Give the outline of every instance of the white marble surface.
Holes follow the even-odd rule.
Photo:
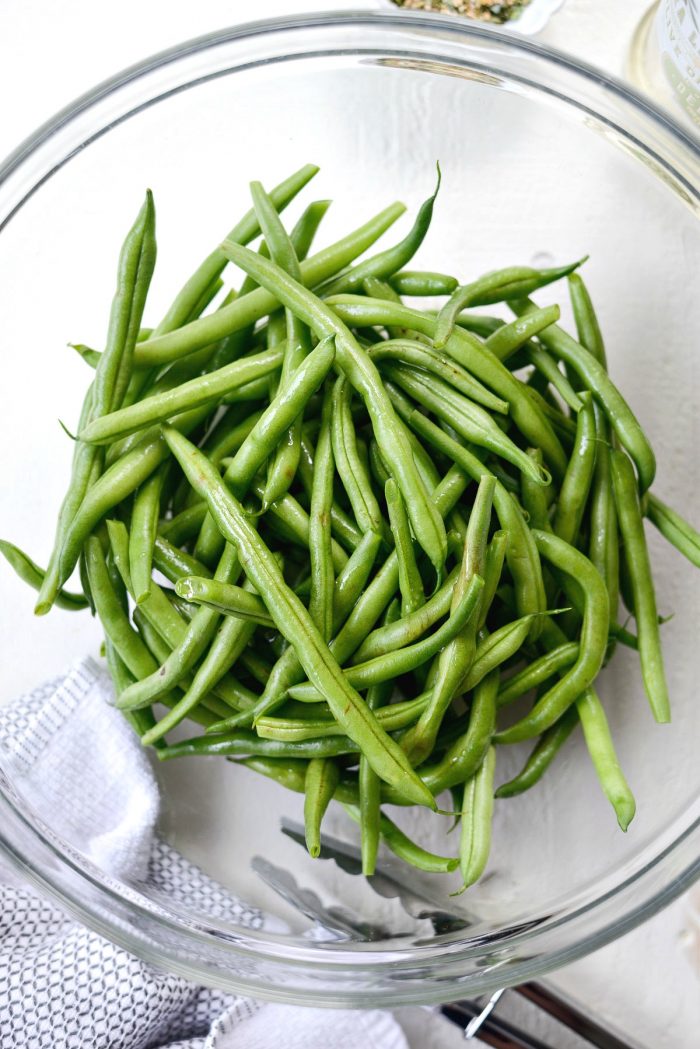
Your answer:
[[[0,96],[3,100],[0,128],[0,155],[4,155],[35,126],[88,87],[126,65],[178,41],[239,21],[302,10],[321,10],[349,6],[359,9],[376,8],[377,0],[356,0],[351,6],[327,0],[259,0],[255,4],[241,0],[207,0],[197,5],[188,0],[124,0],[109,6],[83,0],[2,0],[0,7]],[[700,973],[697,948],[694,957],[689,945],[693,934],[692,903],[686,896],[645,925],[610,946],[556,974],[557,983],[589,1005],[601,1017],[613,1021],[650,1049],[695,1049],[700,1028]],[[634,27],[646,6],[645,0],[568,0],[539,38],[581,56],[616,75],[622,75],[626,50]],[[401,1014],[413,1046],[428,1049],[446,1049],[461,1043],[458,1030],[420,1010],[404,1010]],[[537,1033],[557,1049],[577,1049],[578,1041],[567,1039],[545,1022]]]

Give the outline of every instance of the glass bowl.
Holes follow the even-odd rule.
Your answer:
[[[439,159],[444,182],[432,227],[415,264],[468,276],[505,264],[570,260],[590,253],[586,271],[606,336],[612,373],[634,406],[659,455],[657,491],[695,521],[700,517],[697,382],[700,299],[694,287],[700,259],[699,145],[639,96],[599,73],[527,40],[458,20],[418,15],[349,13],[260,23],[214,34],[156,56],[98,87],[38,131],[9,158],[0,173],[0,246],[6,379],[2,417],[2,535],[19,540],[39,560],[47,556],[71,451],[55,419],[75,420],[84,384],[84,364],[62,347],[70,340],[101,344],[118,246],[147,185],[154,190],[159,216],[159,261],[149,316],[161,313],[192,264],[214,247],[245,205],[249,179],[272,184],[308,160],[322,166],[311,193],[334,199],[321,236],[328,242],[398,196],[413,210],[432,188]],[[448,1000],[523,980],[568,962],[633,928],[683,890],[700,871],[698,585],[688,565],[654,533],[651,538],[662,612],[676,612],[663,634],[675,715],[672,726],[656,727],[647,709],[633,652],[623,651],[603,677],[602,692],[623,766],[638,799],[638,816],[623,836],[598,788],[580,736],[575,736],[540,786],[524,797],[497,803],[493,853],[486,877],[461,898],[447,895],[459,883],[411,873],[385,858],[389,870],[451,917],[442,923],[418,916],[330,861],[314,861],[278,827],[281,815],[299,819],[301,799],[219,759],[186,759],[157,769],[162,793],[161,835],[215,880],[269,915],[264,927],[252,931],[188,895],[187,880],[166,890],[147,881],[127,884],[110,876],[55,828],[0,769],[0,841],[5,854],[34,882],[98,931],[162,967],[203,982],[287,1001],[354,1007]],[[1,696],[5,701],[61,670],[75,656],[98,652],[99,631],[87,615],[32,618],[32,594],[4,572],[1,633],[5,654]],[[357,922],[384,929],[378,938],[329,938],[261,881],[250,862],[261,855],[318,895],[325,909],[340,904]],[[331,806],[325,829],[346,842],[356,842],[353,825]],[[448,822],[412,816],[416,832],[437,846]],[[520,765],[527,748],[510,748],[499,760],[499,781]],[[545,303],[562,294],[555,288],[539,297]]]

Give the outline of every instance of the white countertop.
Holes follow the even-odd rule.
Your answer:
[[[206,0],[196,5],[190,0],[125,0],[111,6],[87,0],[4,0],[0,6],[0,97],[3,101],[0,129],[0,156],[4,156],[35,127],[76,96],[119,69],[179,41],[237,22],[300,11],[320,11],[350,7],[359,10],[376,9],[380,0],[358,0],[347,4],[324,0],[257,0]],[[589,1006],[599,1018],[610,1021],[650,1049],[695,1049],[700,1028],[700,948],[693,949],[693,909],[690,897],[684,897],[646,924],[615,943],[556,974],[555,982]],[[648,6],[648,0],[568,0],[538,38],[575,54],[617,76],[623,76],[625,54],[635,25]],[[412,1045],[424,1049],[442,1049],[463,1044],[458,1029],[418,1009],[401,1012]],[[565,1038],[557,1027],[542,1021],[536,1034],[557,1049],[576,1049],[582,1042]]]

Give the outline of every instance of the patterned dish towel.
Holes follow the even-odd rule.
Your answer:
[[[56,906],[19,884],[10,872],[0,868],[0,1049],[246,1049],[408,1049],[403,1033],[390,1012],[308,1009],[263,1003],[195,985],[151,966],[76,923]],[[52,827],[110,875],[131,881],[145,879],[174,896],[178,883],[205,902],[207,912],[255,928],[265,925],[261,911],[238,902],[154,834],[159,802],[156,782],[146,756],[121,714],[112,707],[110,681],[91,659],[72,668],[64,679],[50,682],[0,711],[0,764],[22,795]]]

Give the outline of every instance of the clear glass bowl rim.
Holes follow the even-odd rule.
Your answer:
[[[413,971],[422,971],[421,1001],[446,1001],[468,990],[471,994],[522,981],[573,961],[637,926],[677,897],[700,876],[700,817],[681,820],[664,835],[664,842],[650,861],[597,897],[582,900],[569,912],[549,916],[536,927],[494,937],[490,947],[526,945],[527,956],[504,969],[494,965],[466,986],[454,970],[460,963],[489,953],[484,938],[402,949],[356,951],[336,944],[330,952],[260,933],[232,936],[167,911],[133,889],[113,881],[59,838],[25,806],[0,770],[0,808],[9,817],[0,821],[0,851],[31,881],[85,923],[145,959],[191,979],[236,990],[254,990],[255,996],[333,1006],[397,1005],[416,1001],[415,988],[388,990],[384,984],[373,994],[364,982],[354,998],[351,987],[340,993],[321,988],[279,988],[273,974],[297,968],[310,974],[395,971],[404,964]],[[214,32],[164,50],[102,82],[57,113],[18,146],[0,166],[0,231],[48,178],[74,155],[75,147],[65,150],[77,130],[82,146],[178,88],[142,92],[136,103],[106,123],[98,106],[163,70],[224,45],[269,38],[271,55],[254,63],[303,55],[275,50],[275,40],[303,30],[329,30],[327,48],[312,55],[357,53],[357,45],[342,45],[342,31],[359,28],[405,35],[414,45],[420,39],[498,48],[501,60],[524,58],[538,62],[538,68],[569,75],[582,89],[600,89],[609,106],[621,105],[645,130],[644,142],[605,113],[563,93],[559,96],[623,134],[659,166],[692,208],[700,214],[700,140],[632,88],[586,64],[535,41],[475,23],[446,16],[397,11],[393,12],[351,11],[291,16],[253,22]],[[138,934],[136,921],[129,929],[104,917],[111,904],[181,937],[183,943],[210,944],[215,955],[256,959],[270,968],[268,982],[227,977],[220,964],[188,963],[179,947],[160,943],[154,952],[152,939]],[[95,909],[65,885],[74,880],[98,891],[105,905]],[[539,940],[566,927],[573,936],[538,954]],[[557,94],[534,74],[529,80],[510,70],[510,77]],[[225,70],[182,82],[185,89],[198,81],[225,74]],[[445,967],[439,981],[430,983],[431,966],[439,977],[441,961]],[[614,900],[620,909],[612,919],[607,909]],[[7,831],[7,826],[22,830],[16,839]],[[68,877],[51,876],[54,868]]]

